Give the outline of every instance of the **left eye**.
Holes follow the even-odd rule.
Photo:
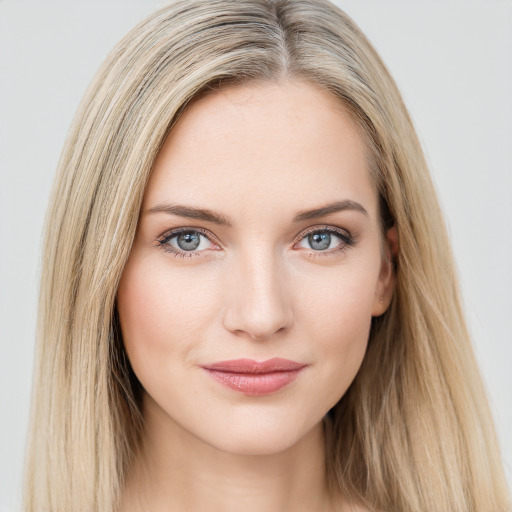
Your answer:
[[[331,230],[318,230],[309,233],[301,239],[297,246],[302,248],[309,249],[316,251],[327,251],[333,249],[339,248],[340,246],[350,244],[350,240],[348,236]]]

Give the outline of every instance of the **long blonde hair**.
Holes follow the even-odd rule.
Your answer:
[[[74,120],[62,154],[48,214],[41,287],[35,379],[26,473],[25,506],[27,511],[113,511],[141,437],[140,387],[127,361],[119,331],[115,305],[117,287],[135,235],[142,198],[158,150],[182,112],[198,95],[225,85],[302,78],[329,90],[348,108],[362,129],[372,159],[372,172],[381,197],[384,227],[396,223],[400,250],[396,262],[397,285],[390,309],[373,322],[367,354],[352,386],[328,415],[327,458],[330,482],[352,500],[362,500],[372,510],[403,512],[498,512],[510,506],[490,413],[463,318],[449,242],[422,151],[396,86],[374,49],[358,28],[343,12],[324,0],[182,0],[154,13],[131,31],[111,52],[87,91]]]

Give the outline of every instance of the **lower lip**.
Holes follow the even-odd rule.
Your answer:
[[[222,384],[234,390],[245,394],[254,396],[271,394],[284,388],[296,379],[299,373],[303,368],[294,370],[273,372],[260,374],[238,373],[228,372],[210,369],[206,369],[213,378]]]

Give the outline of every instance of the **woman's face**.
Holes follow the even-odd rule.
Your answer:
[[[118,290],[118,308],[125,347],[133,369],[144,389],[144,412],[162,425],[230,453],[273,453],[290,447],[318,425],[328,410],[341,398],[356,375],[365,353],[372,316],[383,314],[389,302],[394,279],[385,255],[388,246],[382,241],[376,189],[370,177],[363,143],[353,122],[332,95],[306,82],[291,81],[281,85],[262,84],[220,90],[201,99],[187,109],[162,147],[146,190],[136,238]]]

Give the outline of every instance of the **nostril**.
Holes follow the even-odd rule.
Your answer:
[[[226,312],[223,321],[225,328],[237,336],[246,336],[254,340],[261,341],[277,336],[281,336],[289,329],[293,322],[293,317],[290,310],[290,312],[282,308],[275,308],[272,315],[258,315],[256,311],[249,309],[244,309],[243,304],[237,303],[237,305]]]

